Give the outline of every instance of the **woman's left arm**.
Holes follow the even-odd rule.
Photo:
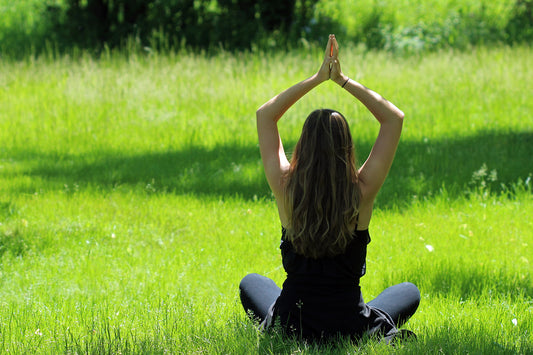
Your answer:
[[[332,50],[333,58],[333,63],[330,76],[337,84],[349,92],[365,106],[370,111],[380,124],[380,130],[378,136],[368,157],[359,170],[359,178],[362,200],[368,205],[372,205],[375,198],[386,178],[391,167],[400,138],[404,117],[404,113],[393,104],[377,93],[354,80],[349,78],[342,73],[338,56],[339,50],[337,41],[334,38]]]

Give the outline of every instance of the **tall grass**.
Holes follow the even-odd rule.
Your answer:
[[[354,344],[344,340],[322,348],[260,333],[246,317],[238,299],[237,285],[246,272],[263,273],[281,284],[284,276],[278,249],[280,228],[274,202],[264,179],[257,145],[254,110],[276,93],[317,70],[320,52],[303,52],[221,55],[208,58],[183,52],[175,54],[107,54],[97,61],[89,56],[0,61],[0,277],[0,350],[11,353],[323,353],[529,353],[533,351],[531,256],[532,232],[531,155],[532,151],[531,50],[527,48],[480,48],[471,53],[446,52],[409,58],[380,53],[358,53],[355,48],[342,48],[343,71],[386,96],[406,113],[404,132],[393,168],[378,199],[371,229],[367,275],[361,280],[366,301],[394,282],[413,281],[422,291],[422,304],[407,326],[418,334],[419,341],[391,347],[371,341]],[[348,117],[361,161],[368,153],[378,129],[372,117],[354,100],[332,83],[326,83],[293,107],[279,126],[289,151],[299,135],[304,117],[316,106],[337,108]]]

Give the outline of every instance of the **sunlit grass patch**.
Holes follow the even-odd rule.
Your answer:
[[[274,94],[316,70],[319,53],[222,54],[211,58],[186,54],[91,58],[49,60],[45,58],[18,63],[0,62],[0,203],[0,349],[7,352],[218,353],[321,352],[325,349],[258,332],[243,312],[238,297],[238,283],[247,272],[266,274],[281,285],[284,277],[279,250],[280,227],[273,200],[263,175],[255,129],[255,109]],[[531,50],[527,48],[478,49],[473,53],[442,53],[406,59],[380,53],[359,54],[354,48],[344,48],[343,70],[388,98],[406,112],[403,135],[392,170],[378,198],[372,224],[366,276],[361,280],[366,301],[394,282],[412,281],[423,293],[421,307],[406,327],[415,331],[420,340],[393,348],[371,341],[356,343],[340,341],[338,346],[325,348],[330,352],[395,353],[527,353],[532,351],[531,226],[532,203],[531,198],[532,109]],[[300,132],[303,119],[313,107],[332,107],[344,113],[350,122],[360,161],[368,154],[378,129],[368,112],[333,84],[327,83],[288,111],[280,128],[289,153]]]

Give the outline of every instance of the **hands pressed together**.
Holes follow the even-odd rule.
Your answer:
[[[338,43],[334,35],[330,33],[327,45],[323,62],[316,76],[322,81],[326,81],[330,79],[334,81],[340,85],[344,84],[348,78],[343,74],[341,68],[338,56],[339,52],[339,48]]]

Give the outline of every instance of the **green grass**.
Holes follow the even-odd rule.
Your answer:
[[[0,262],[0,351],[14,353],[319,353],[325,351],[336,353],[531,353],[533,349],[531,246],[533,242],[531,175],[533,91],[532,52],[530,48],[479,48],[470,53],[443,52],[421,56],[397,58],[383,53],[360,53],[351,48],[342,48],[343,71],[387,97],[406,113],[403,136],[392,171],[377,201],[371,229],[367,275],[361,280],[366,301],[394,282],[413,281],[423,293],[419,310],[406,326],[417,333],[420,340],[394,348],[371,341],[354,344],[341,340],[337,347],[321,348],[258,333],[241,308],[237,290],[240,279],[249,272],[263,273],[281,284],[284,277],[279,251],[280,228],[274,202],[263,175],[255,130],[255,109],[274,94],[315,71],[320,59],[320,51],[231,55],[224,53],[210,58],[184,53],[164,55],[110,54],[98,60],[85,57],[0,62]],[[348,117],[361,161],[368,153],[377,132],[376,123],[364,109],[331,82],[306,97],[288,112],[280,127],[288,149],[295,143],[305,116],[314,106],[336,108]]]

